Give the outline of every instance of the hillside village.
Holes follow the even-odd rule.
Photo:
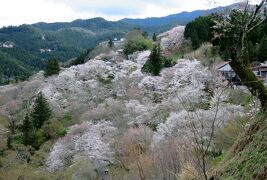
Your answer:
[[[215,64],[213,68],[217,71],[218,75],[223,77],[227,80],[231,82],[237,83],[237,85],[240,81],[236,74],[229,64],[230,63],[226,61],[224,62],[220,62],[222,63]],[[263,62],[265,63],[256,63],[252,65],[251,64],[251,68],[256,77],[260,80],[264,82],[264,84],[267,84],[267,62]]]

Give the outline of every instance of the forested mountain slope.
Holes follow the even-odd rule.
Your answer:
[[[5,66],[11,63],[13,67],[20,63],[21,68],[14,68],[12,73],[9,69],[4,69],[0,72],[4,79],[11,77],[26,75],[33,72],[33,70],[37,71],[43,68],[48,59],[56,59],[63,62],[71,58],[77,57],[80,53],[85,51],[88,49],[93,47],[98,43],[105,40],[121,37],[134,28],[134,26],[123,23],[108,22],[108,21],[101,19],[94,19],[85,21],[79,20],[72,23],[56,23],[52,24],[40,23],[33,25],[24,25],[16,27],[8,27],[0,29],[0,51],[1,55],[0,64],[3,68],[4,62],[9,61]],[[5,45],[12,43],[12,47],[5,47]]]
[[[178,25],[184,25],[198,17],[212,12],[215,10],[197,10],[199,11],[188,12],[184,12],[160,18],[134,19],[123,19],[119,21],[108,21],[102,18],[95,18],[84,20],[79,19],[71,22],[48,23],[42,22],[30,25],[26,25],[6,27],[0,29],[0,66],[3,67],[4,62],[9,61],[5,66],[10,68],[0,71],[0,76],[2,81],[13,80],[15,77],[23,79],[33,72],[43,69],[48,59],[56,59],[63,62],[76,57],[81,53],[86,51],[87,49],[95,47],[100,42],[115,38],[123,37],[126,33],[135,28],[139,28],[151,35],[154,33],[159,34],[168,30]],[[11,65],[14,69],[11,73],[10,71]],[[5,45],[13,45],[10,47]],[[16,65],[20,63],[20,67]]]

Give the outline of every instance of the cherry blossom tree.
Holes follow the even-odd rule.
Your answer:
[[[113,161],[113,152],[109,145],[113,143],[112,138],[114,136],[116,129],[111,122],[101,121],[95,124],[89,122],[85,122],[79,125],[72,126],[65,137],[64,137],[55,143],[47,160],[47,169],[52,172],[74,164],[76,160],[83,156],[91,160],[97,168],[107,165]]]

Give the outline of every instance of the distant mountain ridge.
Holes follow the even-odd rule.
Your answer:
[[[121,22],[125,22],[136,25],[145,26],[143,27],[152,26],[157,26],[176,25],[185,25],[190,22],[197,18],[197,17],[202,16],[208,15],[212,13],[223,11],[227,9],[230,9],[239,8],[240,4],[241,3],[234,3],[234,4],[227,6],[220,6],[215,8],[204,10],[197,10],[189,12],[188,11],[184,11],[176,14],[172,14],[167,16],[162,17],[158,17],[138,18],[125,18],[120,20]]]
[[[97,18],[88,19],[82,20],[84,19],[78,19],[71,22],[61,22],[49,23],[41,22],[30,25],[32,26],[43,30],[47,30],[56,31],[60,29],[63,29],[75,27],[79,27],[92,30],[92,31],[97,30],[98,30],[98,28],[104,29],[111,28],[111,29],[118,28],[128,28],[132,26],[127,23],[116,21],[108,21],[103,18],[99,17],[95,17]]]
[[[176,14],[171,15],[163,17],[151,17],[143,19],[134,19],[126,18],[119,21],[124,22],[125,22],[137,25],[144,26],[161,26],[170,24],[185,25],[189,22],[200,16],[203,16],[208,11],[204,10],[196,10],[198,11],[187,12],[183,12]]]

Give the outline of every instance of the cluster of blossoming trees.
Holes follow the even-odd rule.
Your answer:
[[[227,89],[220,84],[220,80],[215,78],[208,69],[201,65],[199,61],[182,59],[174,66],[170,68],[163,69],[160,76],[151,76],[140,71],[145,60],[141,57],[147,58],[147,52],[141,52],[138,56],[136,62],[128,60],[109,63],[99,60],[90,60],[85,64],[71,67],[62,71],[57,77],[51,78],[41,85],[41,89],[58,115],[67,112],[71,112],[78,124],[70,128],[66,136],[58,140],[52,149],[47,161],[47,167],[49,171],[55,171],[76,163],[81,158],[86,158],[94,164],[96,168],[104,168],[109,164],[119,164],[123,167],[135,169],[139,177],[147,177],[146,173],[141,171],[144,159],[147,158],[153,161],[150,166],[154,173],[149,173],[164,177],[180,171],[185,157],[191,157],[181,153],[198,147],[202,141],[202,150],[208,146],[212,149],[212,137],[217,129],[221,127],[229,120],[241,115],[243,111],[242,107],[228,103]],[[170,161],[177,161],[175,165],[170,165]],[[168,173],[164,171],[163,167],[170,169]],[[138,157],[133,161],[129,160],[133,157]],[[166,155],[172,151],[173,156]],[[139,157],[146,155],[150,157]]]
[[[224,126],[227,121],[243,114],[243,110],[241,106],[229,103],[228,91],[212,73],[196,60],[181,59],[175,66],[163,69],[160,76],[153,76],[140,72],[149,55],[149,51],[136,53],[134,58],[130,60],[105,62],[101,60],[91,60],[84,64],[68,68],[61,71],[58,76],[54,76],[44,79],[41,72],[27,82],[6,86],[0,89],[2,97],[0,97],[1,113],[11,117],[14,110],[22,108],[26,110],[31,106],[30,101],[40,90],[45,95],[55,115],[59,117],[70,112],[76,125],[70,127],[66,135],[55,142],[47,159],[45,168],[50,172],[55,172],[87,160],[100,172],[109,165],[117,166],[126,171],[129,178],[139,178],[143,179],[156,177],[172,179],[181,172],[183,166],[190,164],[196,164],[196,171],[201,172],[205,168],[199,159],[194,159],[191,153],[197,149],[200,153],[200,157],[213,149],[212,140],[217,129]],[[11,125],[14,119],[10,118]]]
[[[141,71],[149,56],[150,51],[136,52],[126,60],[113,60],[117,57],[115,52],[108,60],[93,59],[83,64],[64,69],[58,75],[46,78],[40,72],[28,81],[15,85],[0,87],[0,112],[8,117],[10,125],[15,125],[15,120],[12,115],[18,111],[22,115],[32,106],[31,102],[37,93],[42,91],[48,101],[55,116],[60,117],[67,113],[71,114],[76,125],[70,127],[66,135],[55,142],[47,159],[45,169],[51,172],[67,168],[80,162],[85,159],[94,165],[94,169],[103,170],[108,165],[116,165],[122,169],[137,173],[128,173],[129,178],[139,178],[143,179],[157,177],[161,179],[171,179],[181,172],[183,165],[188,166],[188,163],[197,164],[197,172],[205,169],[198,159],[192,159],[192,150],[205,154],[212,149],[212,140],[217,129],[223,127],[227,121],[243,114],[243,110],[241,106],[229,103],[228,91],[212,73],[198,61],[194,60],[180,59],[175,66],[163,69],[159,76],[152,76]],[[160,35],[162,48],[171,51],[174,45],[179,46],[183,39],[184,27],[177,27],[164,34]]]

